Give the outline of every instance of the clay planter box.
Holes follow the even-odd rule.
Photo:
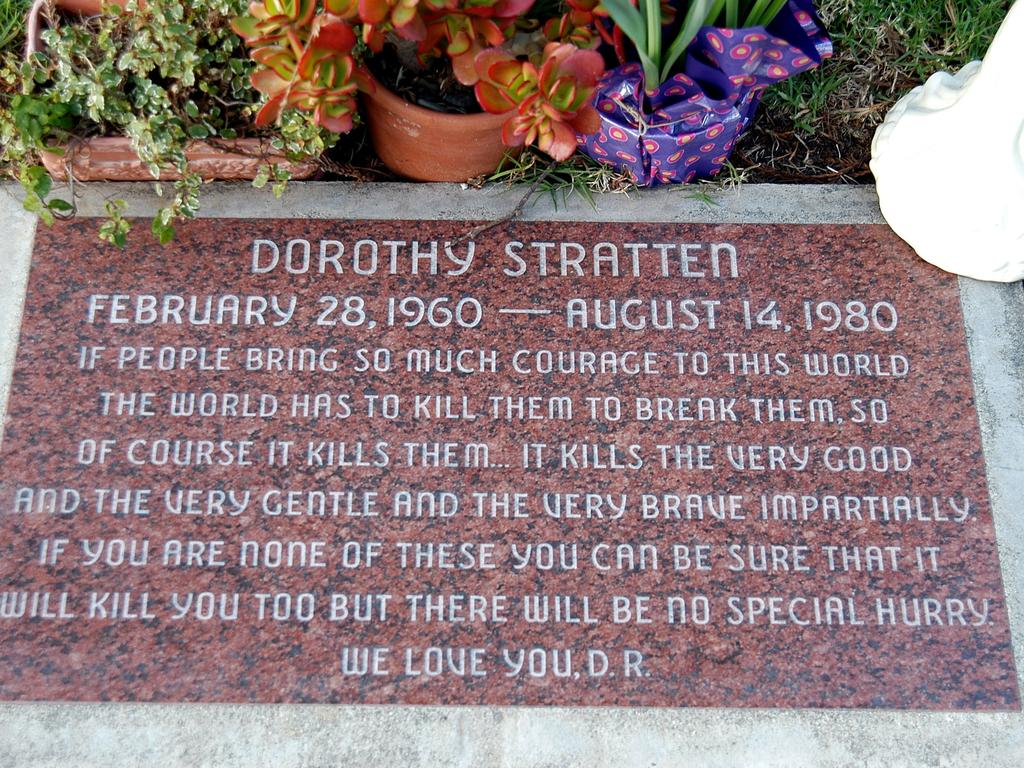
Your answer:
[[[124,7],[127,0],[56,0],[54,4],[59,8],[71,12],[76,12],[85,15],[94,15],[100,13],[103,5],[108,4],[116,4]]]
[[[69,166],[75,179],[81,181],[152,181],[153,177],[147,165],[140,161],[127,137],[98,137],[73,143],[66,148],[64,156],[54,152],[41,152],[43,163],[52,178],[66,180]],[[262,166],[276,164],[289,171],[292,179],[307,179],[316,172],[317,165],[314,160],[293,162],[271,149],[266,141],[254,138],[220,142],[215,146],[205,142],[193,142],[186,153],[190,166],[205,180],[253,180]],[[160,173],[160,180],[166,181],[180,179],[180,174],[170,168]]]
[[[75,179],[81,181],[152,181],[153,177],[147,165],[140,160],[126,137],[97,137],[74,141],[65,148],[63,154],[56,152],[41,152],[42,163],[53,178],[66,180],[70,169]],[[307,179],[317,171],[316,159],[294,162],[272,148],[266,139],[251,138],[219,141],[212,143],[197,141],[191,143],[186,153],[189,164],[205,180],[253,180],[262,167],[273,164],[288,170],[292,179]],[[46,5],[46,0],[36,0],[29,11],[27,27],[26,58],[42,49],[43,12]],[[61,8],[86,14],[99,12],[100,5],[113,0],[60,0],[56,3]],[[166,169],[160,173],[160,180],[166,181],[180,179],[176,170]]]
[[[396,174],[415,181],[460,182],[492,172],[499,166],[508,149],[501,141],[501,128],[507,116],[484,113],[466,115],[438,112],[409,103],[374,80],[376,88],[374,94],[361,94],[363,109],[373,147],[382,162]]]

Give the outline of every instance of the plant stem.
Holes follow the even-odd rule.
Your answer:
[[[655,63],[655,69],[661,60],[661,10],[659,0],[642,0],[643,13],[645,17],[648,41],[648,58]],[[661,83],[655,82],[655,86]],[[649,84],[647,88],[653,88]]]
[[[756,0],[749,12],[744,23],[746,27],[761,25],[766,23],[762,18],[768,5],[773,0]]]
[[[712,6],[705,19],[704,24],[708,26],[712,26],[716,25],[717,20],[721,14],[723,8],[725,4],[725,0],[715,0],[714,5]]]

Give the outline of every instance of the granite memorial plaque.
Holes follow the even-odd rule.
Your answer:
[[[65,700],[1018,709],[1019,700],[956,280],[919,261],[883,226],[722,225],[515,223],[485,229],[466,222],[208,220],[188,224],[165,249],[138,236],[125,252],[98,246],[91,223],[39,230],[0,458],[0,699]]]

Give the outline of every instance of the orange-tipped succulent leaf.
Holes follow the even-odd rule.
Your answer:
[[[580,110],[576,117],[571,122],[577,134],[586,135],[594,134],[600,130],[601,124],[601,118],[599,113],[594,107],[587,105]]]
[[[576,132],[592,133],[599,128],[599,116],[590,104],[598,80],[603,70],[603,57],[591,50],[581,50],[570,44],[556,42],[546,45],[538,68],[533,62],[516,60],[508,53],[499,49],[487,49],[476,56],[475,67],[480,80],[476,86],[476,95],[482,107],[492,113],[513,112],[503,127],[503,139],[508,146],[534,144],[557,160],[567,159],[576,150]]]
[[[392,5],[386,0],[358,0],[358,13],[360,18],[364,23],[373,24],[379,24],[385,21],[390,16]]]
[[[256,59],[266,68],[258,70],[252,75],[251,80],[253,87],[260,92],[269,95],[273,95],[285,89],[294,74],[295,62],[293,58],[281,55],[267,56],[260,57],[264,60]]]
[[[358,15],[358,9],[359,5],[358,0],[325,0],[324,6],[327,11],[336,16],[346,19],[352,19]]]
[[[356,109],[355,94],[357,89],[372,90],[372,84],[356,65],[352,52],[357,42],[356,33],[343,17],[351,16],[357,0],[281,0],[266,0],[251,5],[249,15],[237,18],[232,25],[253,49],[251,56],[260,66],[252,78],[253,86],[269,98],[256,117],[257,126],[269,125],[280,119],[283,110],[291,108],[313,113],[313,120],[331,131],[344,132],[352,128]]]
[[[277,120],[284,106],[284,92],[271,98],[258,112],[255,119],[255,125],[258,127],[265,127],[274,124]]]
[[[336,105],[320,104],[315,113],[315,118],[320,125],[336,133],[346,133],[352,129],[354,124],[353,115],[353,109],[350,103]]]
[[[577,149],[576,132],[571,126],[566,123],[552,120],[550,124],[550,132],[541,137],[537,147],[546,152],[554,159],[558,161],[567,160]]]

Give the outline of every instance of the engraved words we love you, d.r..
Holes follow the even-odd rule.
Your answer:
[[[480,231],[470,222],[206,220],[188,224],[166,249],[139,237],[123,252],[98,246],[87,222],[39,230],[0,458],[0,695],[3,699],[1013,709],[1019,704],[956,280],[920,263],[885,227],[520,223]]]

